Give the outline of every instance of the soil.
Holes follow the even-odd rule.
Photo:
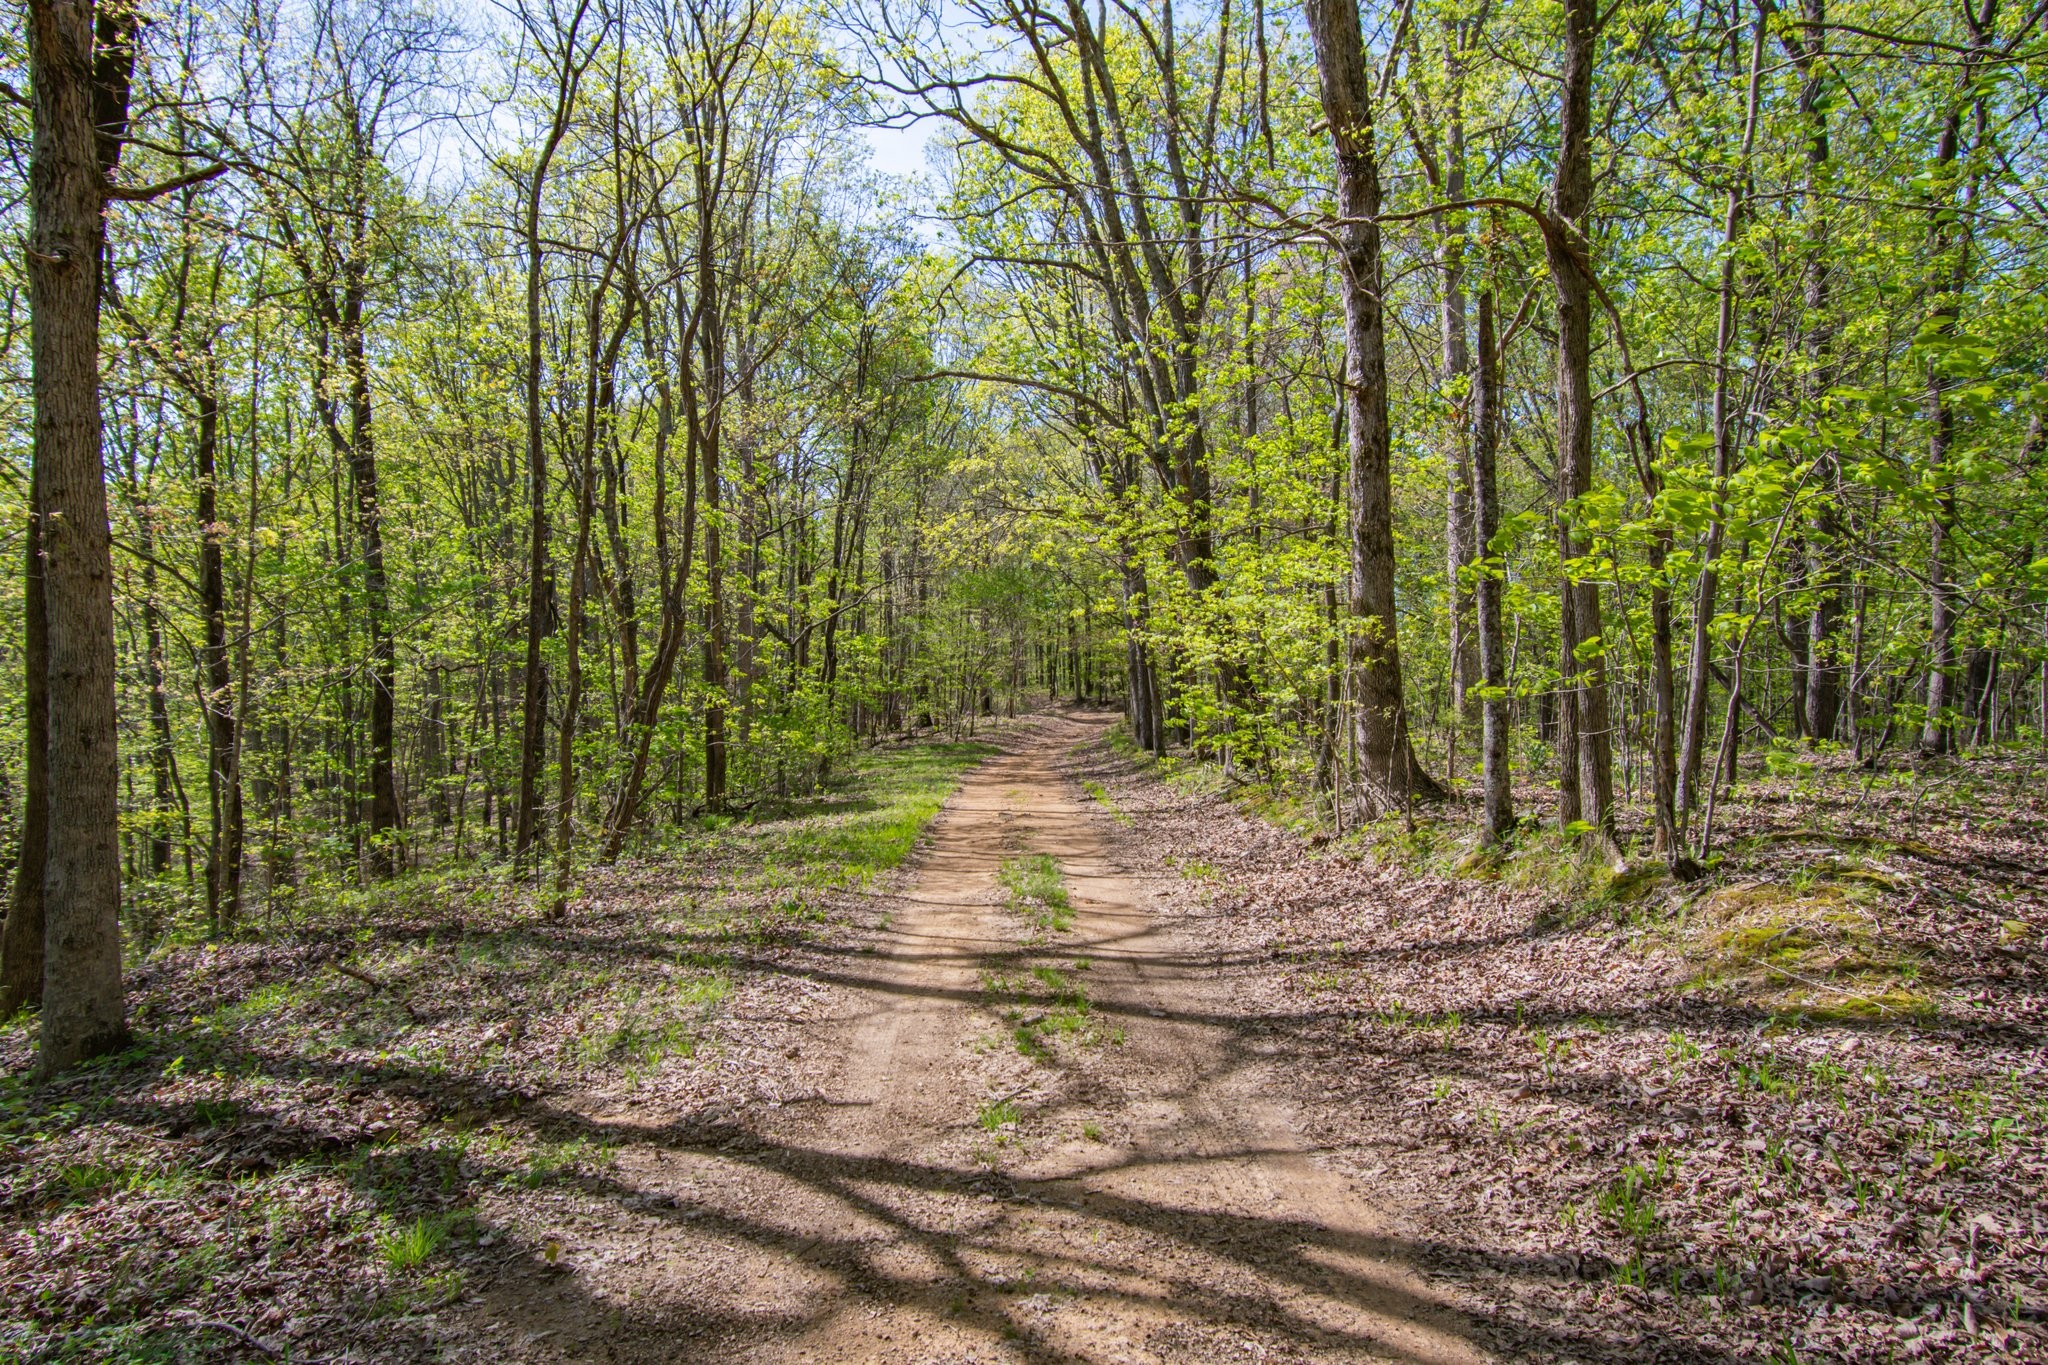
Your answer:
[[[1003,751],[972,772],[932,826],[910,873],[874,900],[871,931],[809,961],[781,1076],[759,1076],[766,1104],[685,1113],[633,1102],[576,1116],[591,1136],[618,1146],[610,1167],[572,1192],[497,1193],[477,1211],[525,1247],[433,1332],[450,1358],[503,1361],[1487,1361],[1482,1332],[1425,1273],[1427,1215],[1336,1169],[1304,1134],[1278,1024],[1237,1010],[1231,968],[1193,919],[1156,913],[1181,878],[1115,852],[1119,816],[1078,789],[1071,755],[1101,740],[1113,717],[1075,710],[1008,730]],[[1072,920],[1051,924],[1017,900],[998,877],[1007,859],[1035,853],[1055,858],[1071,895]]]

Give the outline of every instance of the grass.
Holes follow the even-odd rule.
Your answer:
[[[1121,1045],[1125,1034],[1120,1026],[1104,1029],[1093,1014],[1091,999],[1077,974],[1082,965],[1077,962],[1069,972],[1049,965],[1036,965],[1023,972],[986,971],[982,982],[984,994],[1008,1026],[1010,1040],[1020,1054],[1035,1062],[1052,1062],[1056,1056],[1056,1046],[1062,1039],[1080,1046]]]
[[[1009,892],[1009,909],[1028,918],[1041,933],[1061,933],[1071,929],[1073,914],[1070,899],[1058,862],[1047,854],[1030,854],[1006,859],[999,869],[998,881]]]
[[[1133,817],[1121,808],[1103,785],[1093,780],[1084,780],[1082,786],[1089,797],[1105,808],[1120,825],[1129,826],[1134,823]]]
[[[976,1113],[976,1122],[985,1131],[994,1133],[1007,1126],[1015,1125],[1021,1117],[1020,1107],[1011,1099],[1005,1098],[986,1102],[979,1106]]]
[[[1618,1229],[1635,1240],[1642,1241],[1653,1235],[1661,1225],[1662,1219],[1648,1188],[1653,1179],[1652,1173],[1640,1165],[1633,1163],[1626,1167],[1611,1185],[1596,1196],[1596,1211],[1615,1224]]]
[[[377,1237],[377,1249],[387,1268],[395,1274],[406,1274],[416,1270],[432,1258],[447,1239],[450,1229],[447,1220],[422,1217]]]

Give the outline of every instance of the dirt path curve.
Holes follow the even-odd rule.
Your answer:
[[[1414,1271],[1366,1192],[1316,1163],[1269,1092],[1261,1037],[1234,1021],[1206,963],[1145,910],[1147,888],[1113,864],[1103,830],[1112,815],[1060,775],[1062,756],[1101,735],[1104,716],[1056,715],[970,774],[938,820],[878,949],[848,966],[856,1005],[830,1025],[842,1063],[817,1103],[791,1105],[723,1151],[652,1145],[629,1150],[619,1172],[647,1213],[576,1268],[600,1284],[575,1314],[533,1333],[572,1359],[818,1362],[1381,1360],[1476,1363],[1489,1357]],[[1011,908],[996,876],[1004,859],[1025,852],[1057,858],[1076,910],[1068,931],[1042,934]],[[1080,1028],[1031,1032],[1033,1057],[1019,1051],[1016,1028],[1039,1025],[1050,1005],[1031,996],[1032,970],[1088,997]],[[1017,1122],[986,1128],[977,1116],[1002,1099],[1018,1109]]]

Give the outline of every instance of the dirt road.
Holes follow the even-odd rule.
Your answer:
[[[1115,815],[1060,776],[1060,757],[1101,735],[1103,716],[1051,716],[972,773],[939,818],[874,951],[851,956],[815,1046],[842,1060],[812,1102],[789,1104],[726,1142],[629,1142],[616,1171],[628,1206],[608,1232],[568,1248],[552,1278],[519,1280],[491,1290],[480,1315],[513,1357],[621,1361],[1479,1361],[1488,1357],[1405,1261],[1370,1193],[1318,1164],[1271,1093],[1262,1036],[1235,1021],[1207,963],[1146,912],[1148,888],[1112,863],[1105,833]],[[1007,857],[1050,854],[1070,887],[1074,916],[1064,931],[1038,925],[1012,908],[997,875]]]

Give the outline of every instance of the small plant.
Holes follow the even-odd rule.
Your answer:
[[[1004,1098],[983,1103],[977,1110],[976,1121],[981,1128],[992,1133],[1018,1122],[1020,1115],[1019,1107],[1012,1099]]]
[[[126,1186],[129,1180],[128,1174],[111,1165],[99,1162],[68,1163],[59,1169],[58,1177],[74,1199],[85,1199],[104,1192],[114,1191]]]
[[[1754,1090],[1760,1093],[1779,1095],[1789,1102],[1796,1101],[1798,1090],[1797,1081],[1781,1074],[1772,1058],[1766,1055],[1749,1062],[1736,1063],[1732,1080],[1740,1087]]]
[[[1100,1142],[1104,1140],[1103,1131],[1099,1123],[1092,1121],[1086,1121],[1081,1126],[1082,1135],[1087,1141]]]
[[[1637,1240],[1645,1239],[1656,1231],[1661,1221],[1654,1200],[1646,1189],[1652,1177],[1641,1165],[1632,1163],[1625,1168],[1613,1184],[1596,1197],[1596,1211],[1613,1222],[1626,1234]]]
[[[1552,1039],[1545,1030],[1537,1029],[1532,1035],[1532,1042],[1538,1054],[1544,1075],[1547,1080],[1553,1080],[1558,1066],[1566,1060],[1572,1048],[1571,1040],[1561,1039]]]
[[[378,1250],[388,1268],[396,1275],[411,1272],[427,1262],[439,1249],[447,1237],[449,1229],[445,1220],[421,1218],[383,1235],[377,1239]]]

